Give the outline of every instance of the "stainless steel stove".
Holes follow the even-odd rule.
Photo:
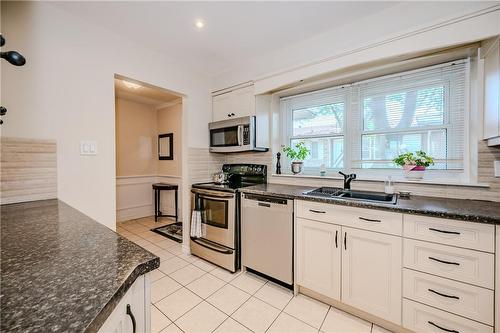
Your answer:
[[[240,268],[240,197],[239,188],[265,183],[267,179],[267,169],[266,165],[248,164],[224,164],[222,170],[229,175],[229,183],[219,184],[213,182],[192,184],[192,209],[198,204],[202,218],[202,229],[205,231],[203,237],[197,238],[191,237],[191,253],[229,270],[234,272]]]

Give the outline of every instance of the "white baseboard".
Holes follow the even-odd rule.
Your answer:
[[[133,219],[136,219],[149,216],[153,216],[154,214],[154,207],[151,205],[145,205],[147,206],[143,206],[128,208],[126,208],[118,210],[117,211],[116,217],[118,222],[121,222]]]
[[[117,197],[117,207],[116,214],[118,222],[154,215],[154,202],[153,197],[152,184],[156,182],[163,182],[175,184],[179,185],[178,196],[178,219],[182,221],[182,179],[178,176],[158,176],[147,175],[143,176],[127,176],[117,177],[116,181]],[[162,191],[161,196],[161,210],[164,215],[175,215],[175,208],[174,195],[173,191]]]

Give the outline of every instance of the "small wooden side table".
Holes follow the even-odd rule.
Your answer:
[[[175,222],[179,221],[178,220],[178,185],[173,184],[161,183],[153,183],[152,186],[154,192],[155,208],[155,221],[156,223],[159,217],[175,217]],[[175,191],[175,215],[163,215],[160,209],[161,195],[161,191],[165,191],[167,190],[171,190]]]

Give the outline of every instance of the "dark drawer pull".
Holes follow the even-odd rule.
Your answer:
[[[322,211],[311,209],[309,209],[309,211],[315,213],[319,213],[323,214],[327,212],[323,211]]]
[[[336,230],[335,237],[335,245],[337,249],[338,247],[338,230]]]
[[[127,304],[126,310],[126,314],[130,316],[132,323],[133,333],[137,332],[136,331],[136,321],[134,316],[131,310],[131,308],[130,304]]]
[[[431,321],[428,321],[429,324],[433,326],[446,332],[455,333],[460,333],[459,331],[451,329],[447,329],[440,326]]]
[[[458,296],[448,295],[444,294],[429,288],[428,291],[436,294],[443,297],[457,299],[457,300],[460,299]]]
[[[460,232],[450,231],[443,230],[432,228],[427,228],[431,231],[432,231],[448,234],[453,234],[460,235]]]
[[[347,232],[345,232],[344,241],[344,247],[346,251],[347,249]]]
[[[455,265],[459,266],[460,264],[461,263],[447,261],[439,259],[432,257],[428,257],[428,259],[436,261],[442,263],[451,265]]]
[[[370,219],[361,217],[358,218],[361,220],[371,222],[381,222],[381,220],[374,219]]]
[[[258,206],[266,207],[270,207],[272,206],[268,203],[264,203],[260,202],[259,201]]]

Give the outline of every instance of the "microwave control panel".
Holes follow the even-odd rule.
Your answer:
[[[243,128],[243,145],[250,145],[250,127],[249,125],[245,125]]]

